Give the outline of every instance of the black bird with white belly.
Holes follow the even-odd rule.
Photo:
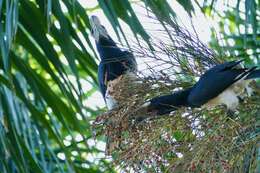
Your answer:
[[[136,73],[137,69],[137,64],[135,59],[132,53],[128,51],[122,50],[119,48],[109,35],[104,27],[96,16],[91,16],[90,22],[92,29],[92,36],[95,38],[97,50],[100,56],[101,61],[98,67],[98,79],[100,90],[108,108],[110,110],[116,107],[118,103],[109,93],[109,83],[113,82],[113,81],[118,79],[122,75],[130,73]]]
[[[242,68],[241,64],[244,60],[237,60],[223,63],[215,66],[206,71],[192,87],[178,91],[168,95],[159,96],[151,99],[144,107],[148,108],[148,111],[154,112],[158,115],[168,114],[173,111],[181,107],[212,107],[223,104],[226,105],[229,110],[234,111],[239,104],[240,97],[244,97],[245,90],[250,97],[252,90],[248,85],[254,78],[260,78],[260,70],[255,67],[249,68]],[[137,70],[137,64],[132,52],[121,50],[111,38],[104,27],[96,16],[92,16],[90,19],[90,23],[92,28],[92,34],[95,39],[97,49],[101,59],[98,69],[98,76],[99,86],[104,99],[109,110],[110,110],[116,107],[118,103],[109,93],[109,84],[116,80],[121,76],[127,74],[135,74]]]
[[[244,96],[245,90],[250,97],[252,90],[249,86],[250,81],[256,78],[260,78],[260,70],[255,67],[249,68],[242,68],[240,65],[243,60],[238,60],[224,63],[215,66],[206,71],[200,78],[196,84],[189,88],[167,95],[156,97],[150,100],[148,106],[148,110],[155,112],[159,115],[167,114],[181,107],[201,107],[203,106],[212,107],[223,104],[226,105],[229,110],[234,111],[239,104],[239,98]]]

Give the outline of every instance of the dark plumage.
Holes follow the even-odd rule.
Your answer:
[[[150,100],[150,104],[148,107],[148,112],[152,111],[156,111],[156,114],[161,115],[170,113],[172,111],[184,106],[185,107],[189,106],[189,105],[187,101],[187,97],[189,96],[191,89],[192,88],[189,88],[184,90],[178,91],[172,94],[156,97]]]
[[[174,110],[182,106],[187,107],[214,106],[221,104],[225,104],[229,110],[233,110],[236,108],[239,102],[239,97],[243,94],[244,90],[250,90],[248,86],[250,80],[248,79],[260,78],[260,70],[255,67],[249,68],[244,68],[240,67],[240,63],[244,60],[237,61],[232,61],[217,65],[211,68],[204,73],[196,84],[190,88],[180,91],[174,93],[169,95],[161,96],[151,99],[148,107],[150,111],[156,111],[160,115],[169,113]]]
[[[115,106],[116,102],[107,92],[108,88],[108,83],[116,79],[120,76],[125,74],[129,72],[133,72],[135,73],[137,69],[137,64],[135,59],[132,53],[128,51],[125,51],[121,50],[111,38],[108,34],[105,28],[100,23],[100,22],[96,16],[92,16],[90,20],[91,22],[92,30],[92,34],[96,41],[96,46],[101,59],[98,69],[98,76],[99,86],[104,99],[109,109],[111,109]],[[110,102],[112,103],[107,103]]]
[[[180,107],[188,107],[215,106],[221,104],[225,104],[229,110],[233,110],[236,108],[239,102],[239,97],[247,90],[249,94],[250,89],[248,85],[252,78],[260,78],[260,70],[255,67],[251,68],[242,68],[240,65],[243,60],[233,61],[217,65],[211,68],[205,72],[194,86],[168,95],[160,96],[151,99],[148,105],[148,111],[156,112],[157,115],[167,114]],[[117,101],[112,97],[109,86],[121,76],[130,73],[135,73],[137,69],[136,61],[132,53],[121,50],[111,38],[96,16],[92,16],[90,20],[92,28],[92,34],[96,41],[96,45],[101,59],[98,69],[98,79],[101,92],[107,105],[108,109],[112,109],[117,105]]]
[[[250,69],[242,68],[237,68],[237,65],[242,61],[235,61],[231,62],[227,62],[223,64],[217,65],[214,67],[205,72],[200,78],[198,82],[194,85],[191,92],[188,97],[188,101],[190,105],[196,106],[200,106],[206,103],[210,100],[216,97],[233,84],[252,72],[255,68]]]

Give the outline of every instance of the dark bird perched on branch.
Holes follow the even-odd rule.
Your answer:
[[[256,69],[256,67],[248,68],[242,68],[240,65],[243,60],[238,60],[224,63],[215,66],[206,71],[195,85],[189,88],[167,95],[159,96],[151,99],[148,103],[143,106],[143,108],[148,109],[148,112],[152,112],[158,115],[167,114],[181,107],[201,107],[203,106],[212,107],[223,104],[226,105],[229,110],[234,111],[238,105],[240,99],[244,97],[245,90],[250,97],[252,90],[248,85],[253,78],[260,78],[260,69]],[[98,70],[98,76],[99,86],[104,99],[109,110],[114,109],[117,105],[117,101],[113,96],[113,92],[119,92],[117,91],[113,91],[113,86],[119,84],[121,75],[126,75],[135,76],[137,69],[137,64],[133,54],[128,51],[121,50],[111,38],[104,27],[96,16],[92,16],[90,19],[92,30],[92,34],[96,41],[96,45],[101,59]]]
[[[113,90],[113,85],[116,85],[118,78],[122,75],[130,75],[135,76],[137,69],[137,64],[133,54],[128,51],[121,50],[111,38],[108,34],[104,26],[100,22],[97,16],[93,16],[90,18],[90,22],[92,29],[92,34],[96,42],[96,46],[100,56],[101,60],[98,69],[98,76],[99,86],[104,99],[109,110],[110,110],[117,106],[117,101],[114,99],[112,94]]]
[[[260,78],[260,69],[256,69],[256,67],[248,68],[242,68],[240,65],[243,60],[239,60],[237,61],[233,61],[222,64],[217,65],[211,68],[204,73],[196,84],[190,88],[179,91],[172,94],[156,97],[150,100],[148,104],[148,110],[156,113],[156,115],[160,115],[167,114],[175,110],[180,107],[199,107],[203,106],[212,107],[223,104],[226,105],[228,110],[233,111],[235,110],[239,103],[239,100],[244,97],[245,92],[250,96],[253,90],[248,86],[250,82],[255,78]]]

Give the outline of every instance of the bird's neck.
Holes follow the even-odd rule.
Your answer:
[[[107,60],[111,60],[116,58],[120,55],[122,51],[120,49],[116,44],[111,38],[107,39],[108,38],[100,38],[100,40],[96,43],[97,49],[99,53],[101,60],[105,61]]]

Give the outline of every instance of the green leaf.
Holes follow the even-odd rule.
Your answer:
[[[189,0],[177,0],[179,4],[183,7],[190,16],[193,15],[191,14],[195,12],[193,11],[195,11],[191,1]]]

